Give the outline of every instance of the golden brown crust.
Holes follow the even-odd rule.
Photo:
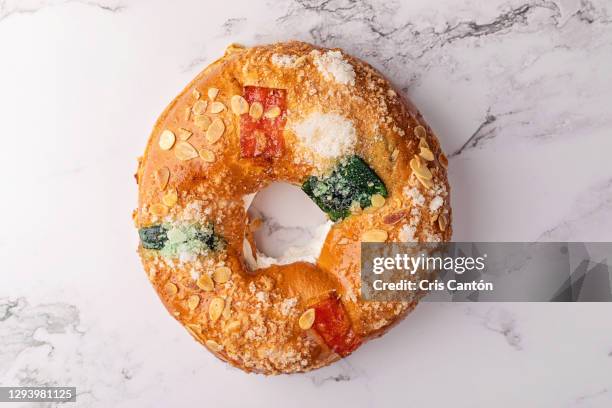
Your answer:
[[[451,213],[445,159],[435,136],[412,105],[400,97],[380,74],[367,64],[344,53],[339,54],[301,42],[290,42],[250,48],[230,46],[226,54],[199,74],[166,109],[157,121],[138,169],[139,204],[134,216],[138,228],[162,222],[213,222],[215,229],[228,243],[224,250],[182,260],[164,258],[155,250],[139,249],[148,276],[168,310],[185,326],[194,337],[222,359],[245,370],[270,374],[306,371],[323,366],[339,358],[312,329],[302,329],[299,324],[300,315],[319,300],[334,292],[340,297],[357,335],[365,340],[380,335],[414,308],[417,301],[392,303],[362,302],[359,297],[359,246],[362,239],[383,234],[387,241],[448,241],[451,235]],[[381,207],[370,207],[335,224],[328,235],[316,265],[305,263],[276,265],[253,272],[248,271],[243,258],[243,239],[249,236],[243,197],[278,179],[300,185],[310,174],[323,174],[336,159],[320,154],[297,136],[295,128],[316,113],[340,115],[350,122],[356,134],[356,143],[350,148],[370,165],[386,184],[389,194]],[[232,110],[232,96],[243,95],[243,86],[287,89],[287,122],[283,133],[286,150],[279,158],[240,158],[239,117]],[[211,122],[223,120],[223,131],[211,129]]]

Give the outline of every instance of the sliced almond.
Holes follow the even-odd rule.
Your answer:
[[[406,211],[399,211],[388,215],[383,218],[383,222],[388,225],[390,225],[394,224],[398,222],[402,219],[406,217],[407,213]]]
[[[222,316],[228,320],[231,315],[231,308],[232,298],[230,297],[228,297],[225,302],[225,306],[223,311]]]
[[[419,125],[417,126],[416,126],[414,130],[414,134],[419,138],[422,138],[426,137],[427,134],[426,130],[423,126]]]
[[[166,187],[168,184],[170,176],[170,172],[168,168],[167,167],[164,167],[157,169],[155,173],[155,178],[159,188],[163,191]]]
[[[162,201],[166,206],[171,207],[172,207],[177,203],[178,199],[178,194],[176,189],[171,189],[162,197]]]
[[[217,321],[221,315],[223,311],[225,304],[224,298],[216,297],[211,300],[211,301],[209,305],[208,313],[210,318],[213,323]]]
[[[232,272],[230,268],[228,267],[223,266],[216,269],[215,270],[213,274],[213,278],[215,282],[221,284],[226,283],[229,279],[231,275]]]
[[[203,115],[195,115],[194,118],[194,124],[199,130],[203,131],[207,130],[211,123],[211,119],[207,116]]]
[[[165,129],[161,134],[159,138],[159,147],[163,150],[170,150],[173,146],[175,143],[176,139],[175,135],[172,131]]]
[[[227,332],[234,332],[239,330],[241,326],[241,322],[238,320],[233,320],[229,322],[228,323],[224,329]]]
[[[264,117],[271,119],[275,118],[279,116],[281,112],[281,110],[278,106],[274,106],[264,113]]]
[[[209,340],[206,340],[205,344],[211,351],[215,352],[219,352],[221,351],[223,347],[213,340]]]
[[[250,107],[249,111],[249,115],[255,120],[260,119],[263,113],[263,105],[259,102],[253,102]]]
[[[443,153],[441,153],[438,158],[438,159],[440,163],[445,169],[448,168],[448,160],[445,154]]]
[[[311,328],[314,323],[315,317],[315,311],[313,308],[309,308],[309,309],[304,312],[303,312],[298,321],[299,327],[303,330],[307,330]]]
[[[171,282],[167,282],[164,287],[164,289],[166,293],[168,296],[172,296],[176,295],[178,291],[178,287],[173,283]]]
[[[193,311],[194,310],[196,309],[200,302],[200,297],[197,295],[191,295],[188,299],[188,308]]]
[[[218,94],[220,89],[212,87],[208,89],[207,93],[208,97],[210,100],[214,100]]]
[[[200,99],[201,95],[201,94],[198,90],[194,88],[192,92],[192,94],[193,98],[197,100]]]
[[[200,115],[205,113],[208,104],[207,101],[201,100],[197,100],[194,104],[192,108],[193,113],[197,115]]]
[[[201,326],[198,324],[186,324],[185,326],[190,333],[190,334],[196,338],[199,338],[201,335]]]
[[[434,156],[431,150],[427,148],[423,147],[421,147],[419,155],[422,158],[427,161],[432,161],[434,160]]]
[[[225,105],[221,102],[216,101],[212,103],[210,111],[212,112],[210,113],[216,114],[221,112],[226,109]]]
[[[418,156],[415,156],[410,162],[410,166],[411,168],[417,176],[419,178],[421,178],[427,180],[431,180],[433,176],[425,164],[422,164],[418,158]]]
[[[208,163],[212,163],[215,162],[216,158],[214,152],[210,150],[206,149],[201,149],[199,152],[200,158],[204,161]]]
[[[189,139],[193,134],[194,133],[189,130],[184,128],[179,128],[178,133],[177,131],[179,140],[185,141]]]
[[[447,226],[447,219],[445,215],[444,214],[440,214],[438,218],[438,224],[441,231],[445,231]]]
[[[425,187],[428,189],[434,188],[433,187],[433,182],[429,179],[424,179],[417,176],[417,180]]]
[[[233,113],[237,115],[241,115],[246,113],[249,111],[249,107],[248,103],[245,98],[239,95],[233,95],[230,101],[231,108]]]
[[[206,274],[202,274],[198,279],[195,284],[201,289],[205,291],[213,291],[214,289],[214,283],[210,276]]]
[[[191,113],[191,109],[190,107],[186,107],[184,111],[184,113],[183,117],[185,121],[188,121],[190,119]]]
[[[419,143],[419,147],[422,148],[429,148],[428,142],[427,142],[426,138],[422,137],[424,138],[420,138]]]
[[[388,237],[388,233],[384,230],[378,229],[371,229],[362,234],[361,239],[362,242],[384,242],[386,241]]]
[[[162,204],[158,203],[151,205],[150,210],[150,212],[154,215],[162,217],[167,215],[169,211],[168,207]]]
[[[383,207],[385,203],[385,199],[382,195],[378,194],[375,194],[371,196],[371,205],[376,208],[378,208]]]
[[[184,161],[190,160],[198,157],[198,153],[194,146],[189,143],[185,141],[179,141],[176,145],[175,150],[174,148],[175,155],[179,160]]]
[[[399,154],[399,149],[395,148],[391,154],[391,161],[396,161]]]
[[[219,140],[223,134],[225,130],[225,126],[223,120],[219,118],[215,118],[212,122],[208,129],[206,133],[206,139],[208,143],[212,144]]]

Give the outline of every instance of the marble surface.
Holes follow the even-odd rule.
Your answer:
[[[423,304],[387,336],[369,343],[345,361],[309,374],[268,378],[231,369],[203,350],[165,312],[142,271],[135,252],[138,239],[129,216],[136,203],[136,187],[132,175],[156,117],[181,88],[231,42],[253,44],[293,38],[346,49],[382,70],[419,106],[449,155],[456,240],[612,240],[612,23],[612,5],[609,0],[437,0],[385,1],[289,0],[265,1],[0,0],[0,109],[2,120],[0,156],[2,226],[0,233],[0,385],[72,385],[78,388],[78,407],[252,406],[553,407],[612,407],[612,304]]]

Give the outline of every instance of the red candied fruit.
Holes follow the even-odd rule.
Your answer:
[[[286,90],[271,88],[252,86],[244,86],[244,96],[250,107],[253,103],[258,102],[262,104],[264,113],[260,118],[256,119],[252,117],[247,113],[241,115],[240,120],[240,152],[242,158],[253,158],[257,157],[270,158],[277,158],[283,155],[284,145],[283,131],[286,121]],[[280,108],[280,114],[275,117],[266,117],[265,113],[276,107]]]

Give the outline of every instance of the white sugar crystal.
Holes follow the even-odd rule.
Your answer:
[[[430,211],[434,212],[440,208],[443,205],[444,201],[442,197],[438,196],[435,196],[430,203],[429,207]]]
[[[283,68],[290,68],[295,67],[297,57],[292,55],[278,54],[273,54],[271,57],[271,61],[275,66]]]
[[[301,142],[317,154],[323,157],[332,158],[343,156],[353,152],[357,141],[357,134],[353,122],[344,117],[334,113],[324,114],[319,112],[315,112],[299,123],[290,126],[293,130]]]
[[[403,191],[405,196],[406,196],[411,199],[414,205],[421,206],[425,203],[425,199],[424,197],[416,187],[410,187],[412,188],[405,187]]]
[[[314,57],[314,63],[318,70],[325,79],[329,81],[334,81],[343,84],[355,85],[355,72],[351,64],[343,58],[341,51],[328,51],[322,54],[319,51],[315,50],[311,53]]]

